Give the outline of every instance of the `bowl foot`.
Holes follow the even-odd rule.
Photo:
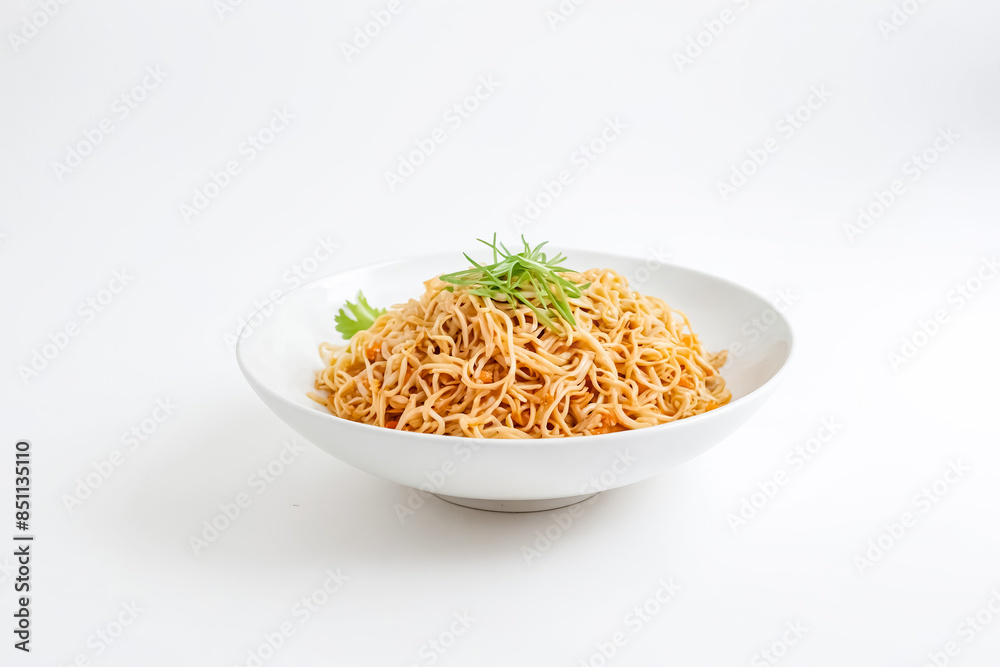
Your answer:
[[[453,504],[469,508],[488,511],[517,513],[553,510],[575,504],[586,500],[596,495],[596,492],[577,496],[550,499],[532,500],[495,500],[463,498],[439,494],[433,494],[442,499]]]

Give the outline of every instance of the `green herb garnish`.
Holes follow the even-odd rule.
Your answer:
[[[493,264],[487,265],[478,264],[467,254],[463,255],[475,268],[439,276],[442,281],[469,288],[469,293],[514,305],[521,302],[532,310],[538,321],[550,329],[559,330],[556,320],[560,317],[572,325],[576,324],[567,299],[580,297],[589,284],[579,285],[558,274],[573,271],[559,265],[566,259],[561,253],[549,259],[542,250],[546,241],[532,249],[522,235],[524,251],[516,254],[509,251],[502,243],[498,244],[494,233],[493,242],[477,239],[493,250]]]
[[[360,290],[357,295],[357,305],[347,301],[344,308],[341,308],[335,318],[336,330],[348,339],[358,332],[370,328],[381,314],[385,313],[386,309],[376,309],[369,305],[362,292]]]

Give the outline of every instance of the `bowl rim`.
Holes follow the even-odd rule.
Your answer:
[[[675,431],[711,419],[718,419],[755,397],[773,390],[787,372],[796,350],[795,335],[790,320],[775,308],[771,307],[788,332],[788,350],[780,366],[768,380],[743,396],[713,410],[696,415],[653,426],[588,436],[526,439],[514,438],[468,438],[460,436],[400,431],[345,419],[331,413],[310,408],[293,401],[271,388],[248,369],[244,359],[244,342],[252,336],[242,336],[255,316],[293,292],[303,291],[329,279],[356,271],[368,271],[447,253],[443,251],[436,253],[422,253],[403,255],[373,263],[359,265],[325,274],[284,292],[263,305],[249,317],[237,336],[235,351],[238,368],[256,393],[264,392],[300,414],[327,420],[347,429],[361,429],[360,434],[410,438],[428,445],[435,443],[451,446],[463,440],[474,440],[481,446],[522,446],[527,442],[553,447],[578,445],[581,437],[590,443],[595,438],[603,438],[602,443],[609,443],[612,438],[623,441],[643,434],[654,428],[661,429],[668,427]],[[756,292],[729,279],[671,262],[661,262],[661,266],[666,266],[723,283],[730,288],[770,304],[769,300]],[[563,246],[551,247],[566,254],[574,252],[602,255],[614,261],[641,262],[646,260],[630,255]]]

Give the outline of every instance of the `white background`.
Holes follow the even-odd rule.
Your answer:
[[[988,666],[1000,662],[1000,613],[971,635],[963,624],[1000,591],[1000,536],[997,399],[1000,282],[984,262],[1000,249],[996,188],[1000,142],[1000,4],[970,0],[927,2],[892,32],[890,1],[665,3],[592,1],[551,26],[555,2],[408,2],[350,63],[341,48],[387,3],[245,2],[229,13],[210,2],[70,2],[45,21],[35,0],[8,0],[0,13],[3,100],[0,128],[0,292],[3,300],[2,437],[8,458],[18,437],[33,442],[33,650],[29,657],[11,649],[12,558],[1,559],[3,665],[246,665],[267,634],[291,620],[296,631],[264,665],[428,665],[426,645],[465,611],[475,620],[434,665],[601,665],[596,646],[621,631],[627,639],[607,665],[759,665],[791,621],[807,628],[778,665],[922,665],[953,640],[960,651],[947,664]],[[476,236],[518,237],[512,217],[564,168],[573,183],[522,230],[532,239],[637,255],[668,252],[671,261],[732,279],[770,298],[789,291],[798,345],[792,368],[772,400],[740,431],[699,459],[641,484],[605,494],[563,529],[551,513],[508,515],[471,511],[433,499],[402,524],[394,511],[408,490],[351,469],[310,445],[258,496],[247,479],[294,435],[249,391],[226,341],[272,292],[294,287],[296,266],[320,275],[389,257],[442,249],[471,250]],[[249,489],[253,504],[198,556],[188,542],[225,504]],[[438,126],[448,138],[392,192],[384,175]],[[304,624],[292,608],[338,567],[350,579]],[[725,201],[717,185],[772,136],[779,148]],[[736,532],[726,518],[780,470],[789,480]],[[571,160],[611,117],[628,126],[583,172]],[[843,426],[808,464],[796,469],[785,458],[831,417]],[[896,179],[904,188],[880,218],[852,240],[844,229]],[[180,210],[232,159],[242,170],[189,221]],[[490,75],[500,86],[456,129],[443,116]],[[158,398],[179,406],[134,452],[121,437],[153,414]],[[636,633],[625,617],[656,594],[661,577],[681,587]],[[251,162],[239,147],[268,124],[276,108],[295,116]],[[122,464],[71,512],[65,499],[118,449]],[[916,520],[870,568],[856,561],[906,511]],[[107,117],[114,128],[69,174],[56,165]],[[958,138],[914,181],[906,165],[948,128]],[[777,125],[808,100],[813,86],[831,95],[791,136]],[[81,307],[123,269],[134,278],[98,314]],[[969,469],[931,505],[913,498],[946,473],[951,460]],[[143,610],[109,647],[94,638],[132,601]],[[141,84],[148,66],[166,74],[123,119],[119,99]],[[37,373],[23,372],[68,323],[80,329]],[[0,480],[4,536],[13,532],[11,465]],[[683,67],[675,59],[700,32],[705,48]],[[981,271],[990,277],[969,301],[955,294]],[[903,364],[889,361],[914,335],[921,347]],[[556,538],[530,562],[525,553],[546,530]],[[330,257],[312,262],[320,238],[339,245]],[[938,310],[945,314],[933,336],[917,335]],[[729,25],[711,24],[727,8]]]

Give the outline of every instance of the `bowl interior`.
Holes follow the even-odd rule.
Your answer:
[[[238,343],[237,353],[242,369],[260,384],[286,400],[328,415],[328,411],[305,396],[313,387],[315,372],[323,366],[317,349],[321,342],[341,342],[342,338],[335,328],[335,316],[346,300],[353,300],[360,289],[374,307],[402,303],[423,293],[422,282],[438,274],[466,268],[466,262],[455,253],[440,253],[364,267],[318,279],[287,294],[265,307],[250,320]],[[792,337],[787,321],[765,299],[731,282],[682,267],[594,252],[568,251],[568,265],[576,269],[610,268],[627,275],[634,290],[664,299],[671,307],[685,312],[706,350],[712,352],[726,348],[730,350],[728,362],[722,371],[735,401],[761,387],[781,369],[790,354]]]

